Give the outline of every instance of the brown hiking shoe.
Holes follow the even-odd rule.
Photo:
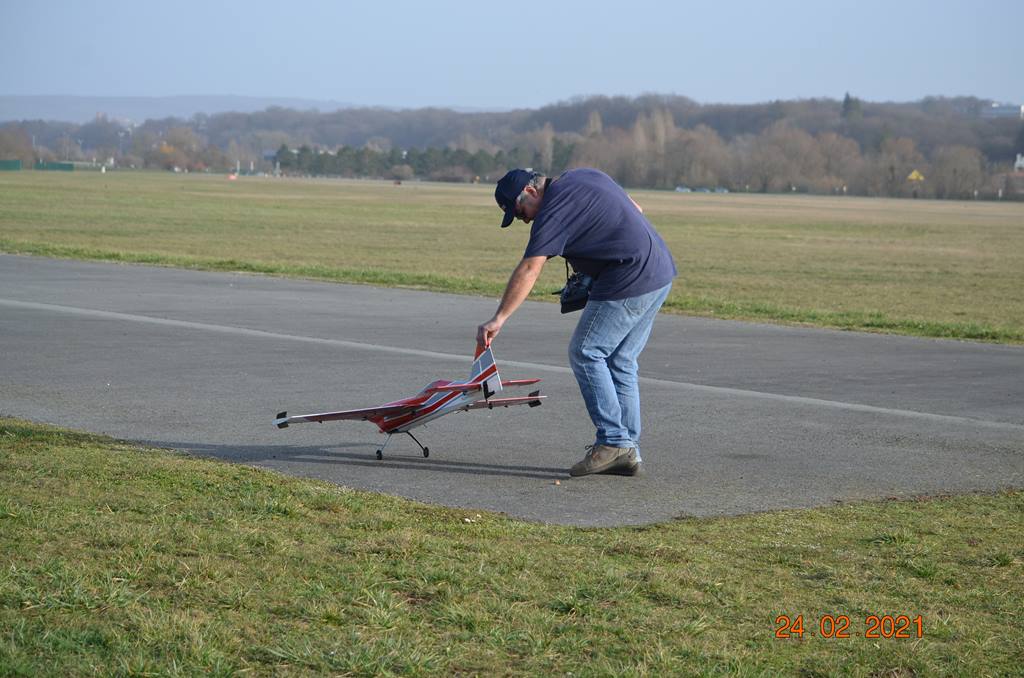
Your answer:
[[[592,474],[603,474],[634,475],[638,472],[640,465],[635,447],[621,448],[602,445],[595,445],[587,447],[588,451],[584,459],[574,465],[570,470],[570,476],[577,477]]]

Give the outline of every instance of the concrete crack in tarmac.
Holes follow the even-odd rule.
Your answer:
[[[397,347],[344,340],[280,333],[235,326],[212,324],[51,304],[0,299],[0,306],[61,313],[129,322],[142,323],[222,333],[345,347],[354,349],[415,356],[466,363],[466,356],[411,348]],[[725,387],[714,386],[646,377],[640,377],[642,383],[664,386],[711,394],[720,394],[883,415],[1017,432],[1024,432],[1024,426],[1010,423],[908,410],[880,407],[861,404]],[[572,374],[568,367],[521,361],[499,360],[500,364],[532,370],[541,370],[563,374]]]

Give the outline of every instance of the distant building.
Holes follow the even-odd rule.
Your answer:
[[[1024,154],[1017,154],[1016,161],[1014,166],[1014,170],[1018,172],[1024,172]]]
[[[980,117],[988,119],[1005,118],[1019,119],[1024,120],[1024,105],[991,102],[989,106],[981,109],[980,113]]]

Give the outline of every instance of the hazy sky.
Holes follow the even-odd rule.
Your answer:
[[[841,98],[846,90],[864,99],[906,101],[929,95],[972,95],[1024,104],[1024,0],[872,0],[651,2],[647,0],[511,2],[252,0],[96,1],[0,0],[0,95],[52,94],[109,96],[234,95],[294,97],[396,107],[447,106],[494,109],[539,106],[579,95],[635,95],[647,92],[683,94],[701,102],[746,102],[815,97]]]

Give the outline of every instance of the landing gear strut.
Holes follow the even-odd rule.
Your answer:
[[[389,433],[387,438],[383,446],[376,451],[376,456],[377,460],[382,460],[383,456],[383,452],[386,448],[390,442],[392,434]]]
[[[424,457],[429,457],[429,448],[425,446],[410,432],[406,431],[405,433],[416,442],[416,443],[420,448]],[[384,445],[376,451],[376,456],[377,460],[383,460],[383,452],[389,444],[393,434],[389,433]]]
[[[415,437],[411,432],[406,431],[407,435],[408,435],[414,440],[421,449],[422,453],[425,458],[429,456],[429,448],[422,445]]]

